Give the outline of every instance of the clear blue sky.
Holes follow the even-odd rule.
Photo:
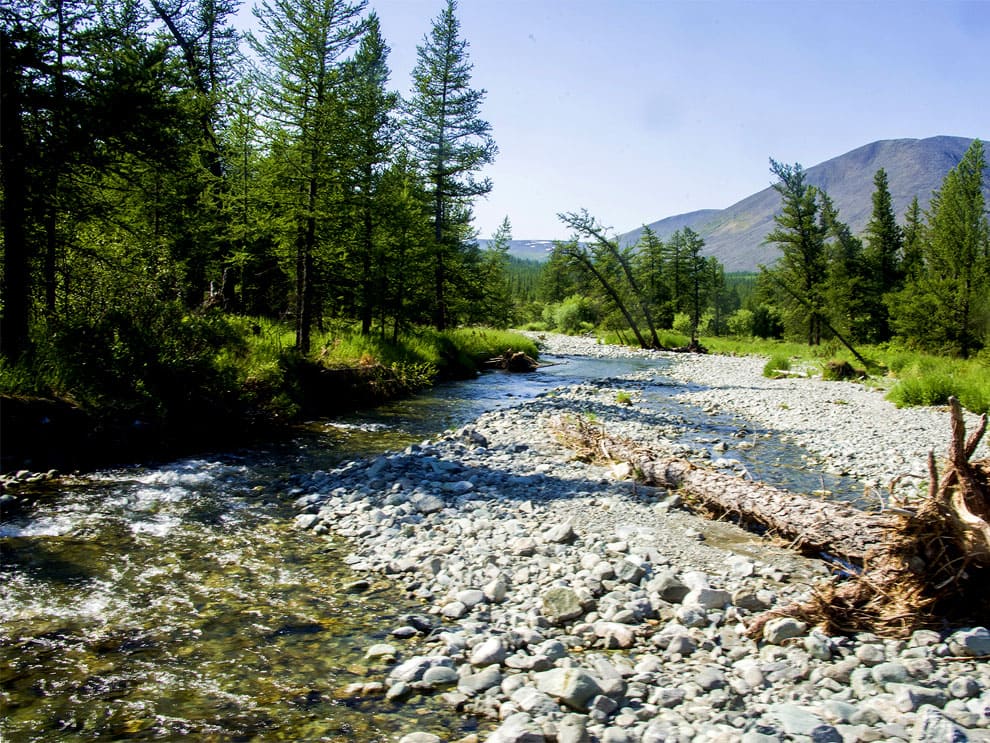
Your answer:
[[[475,226],[486,239],[508,215],[515,239],[552,239],[569,237],[555,214],[584,208],[620,233],[670,215],[705,208],[724,208],[772,183],[767,158],[808,167],[878,139],[921,138],[938,135],[990,138],[990,0],[845,2],[769,1],[676,2],[653,0],[459,0],[457,13],[473,67],[473,86],[488,90],[483,109],[501,153],[487,172],[495,188],[475,206]],[[390,49],[391,87],[408,95],[416,51],[445,0],[370,0]]]

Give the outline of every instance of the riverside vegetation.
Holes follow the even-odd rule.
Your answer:
[[[782,207],[767,241],[780,248],[780,259],[757,277],[727,275],[696,233],[686,228],[664,239],[646,228],[635,245],[622,245],[587,209],[558,215],[573,237],[556,244],[545,266],[510,259],[511,225],[507,218],[482,250],[472,228],[471,204],[493,187],[480,173],[498,154],[490,125],[481,115],[486,92],[472,87],[468,42],[462,38],[454,0],[444,2],[418,49],[407,96],[390,88],[389,47],[366,0],[329,0],[322,6],[271,0],[256,7],[256,33],[243,35],[233,26],[237,2],[153,1],[118,12],[103,2],[15,1],[0,7],[0,45],[4,112],[0,169],[3,213],[0,378],[7,427],[17,424],[24,397],[44,397],[42,419],[69,417],[80,428],[79,407],[103,419],[210,440],[227,423],[291,419],[298,411],[331,409],[317,382],[335,378],[349,398],[363,402],[410,390],[463,364],[454,328],[526,326],[569,332],[594,330],[649,347],[718,348],[725,337],[803,340],[813,352],[842,345],[862,368],[877,365],[904,377],[894,394],[903,404],[940,402],[952,392],[972,410],[987,409],[986,350],[990,311],[990,236],[981,189],[986,155],[976,139],[925,207],[916,199],[898,226],[884,170],[876,174],[872,217],[862,238],[852,235],[824,190],[807,185],[802,167],[770,161]],[[976,361],[964,372],[911,356],[921,352]],[[144,436],[115,424],[115,448]],[[484,352],[501,353],[516,342],[500,340]],[[865,344],[888,350],[865,359]]]

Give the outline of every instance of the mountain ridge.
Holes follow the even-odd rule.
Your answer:
[[[826,191],[839,211],[839,217],[857,236],[863,232],[872,214],[873,178],[881,166],[886,172],[894,210],[900,224],[912,199],[917,196],[923,210],[927,209],[932,192],[940,188],[946,174],[957,165],[974,139],[940,135],[923,139],[896,139],[875,141],[805,169],[807,182]],[[778,248],[764,243],[765,236],[774,228],[773,218],[780,210],[781,198],[771,185],[721,210],[702,210],[661,219],[647,225],[663,239],[688,225],[705,240],[704,255],[718,258],[727,271],[756,271],[759,265],[771,265],[779,255]],[[618,236],[623,245],[633,244],[643,232],[641,227]],[[985,182],[984,191],[990,204],[990,183]]]
[[[946,174],[958,164],[974,138],[940,135],[921,139],[891,139],[874,141],[805,169],[807,182],[826,191],[839,211],[839,217],[857,236],[863,232],[872,214],[873,178],[881,166],[886,172],[894,210],[899,223],[903,224],[904,215],[912,199],[917,196],[923,210],[928,208],[932,192],[940,188]],[[723,209],[703,209],[670,216],[647,224],[664,240],[678,230],[689,226],[705,240],[704,255],[717,257],[728,272],[756,271],[760,265],[771,265],[779,255],[778,247],[764,244],[765,236],[774,228],[773,218],[781,207],[781,196],[770,186],[748,196]],[[513,240],[508,251],[519,258],[543,260],[554,242],[549,240]],[[640,227],[618,235],[621,245],[631,245],[639,239],[644,228]],[[984,180],[984,192],[990,205],[990,176]],[[482,247],[490,241],[481,240]]]

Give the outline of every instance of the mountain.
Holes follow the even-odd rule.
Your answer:
[[[531,260],[544,261],[548,258],[549,254],[553,247],[553,240],[510,240],[508,254],[518,258]],[[478,239],[477,242],[480,248],[487,249],[492,241],[489,239]]]
[[[839,218],[850,226],[854,234],[862,234],[872,214],[873,179],[878,168],[885,168],[895,213],[901,221],[912,199],[917,196],[923,209],[927,208],[933,191],[939,189],[947,172],[957,165],[973,140],[959,137],[937,136],[925,139],[902,139],[877,141],[806,169],[807,183],[825,189],[839,210]],[[665,218],[647,225],[664,240],[679,229],[690,227],[705,240],[704,254],[717,256],[727,271],[756,271],[759,264],[770,265],[779,255],[778,247],[763,244],[764,237],[773,229],[773,217],[780,209],[781,197],[771,186],[721,210],[706,209]],[[642,233],[642,227],[619,236],[623,245],[634,243]],[[990,205],[990,178],[986,178],[984,189]]]

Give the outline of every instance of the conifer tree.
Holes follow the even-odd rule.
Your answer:
[[[869,299],[866,288],[868,284],[865,272],[862,243],[840,219],[838,210],[826,192],[822,191],[818,195],[821,203],[821,225],[825,233],[827,265],[824,292],[830,325],[856,340],[862,339],[866,334],[867,317],[865,308]]]
[[[671,327],[674,313],[670,306],[670,290],[667,280],[667,270],[665,263],[667,246],[649,226],[644,226],[637,244],[634,265],[646,301],[650,306],[659,327]]]
[[[346,99],[344,118],[346,130],[340,138],[346,161],[343,179],[348,201],[352,204],[353,254],[342,269],[351,276],[356,289],[357,314],[360,320],[362,334],[369,335],[376,308],[382,300],[384,262],[387,258],[375,238],[379,228],[381,205],[380,180],[391,159],[396,142],[396,122],[394,117],[399,101],[398,95],[387,88],[390,72],[388,66],[389,49],[381,35],[379,18],[372,12],[366,20],[366,29],[354,57],[345,67],[344,92]]]
[[[251,43],[261,63],[257,75],[266,114],[272,127],[273,150],[282,172],[284,239],[292,245],[295,281],[294,313],[297,351],[309,352],[314,306],[316,250],[326,229],[326,213],[323,209],[329,177],[336,165],[331,145],[339,104],[342,59],[364,30],[361,14],[367,3],[342,0],[264,0],[255,10],[262,38],[251,37]]]
[[[922,266],[923,258],[923,245],[925,237],[925,228],[922,212],[917,195],[915,196],[906,211],[902,230],[903,240],[903,254],[901,268],[905,280],[913,280]]]
[[[903,233],[896,221],[886,173],[881,167],[876,173],[874,179],[875,190],[872,197],[873,207],[872,215],[865,232],[866,242],[863,257],[866,281],[861,289],[864,295],[865,331],[866,339],[876,342],[890,340],[889,318],[883,296],[900,288],[902,281],[902,271]]]
[[[975,139],[957,167],[949,172],[931,202],[922,256],[923,268],[890,301],[893,324],[897,332],[908,340],[935,351],[947,352],[966,358],[986,343],[990,327],[990,233],[982,187],[982,178],[986,163],[982,142]]]
[[[417,50],[417,62],[413,72],[413,94],[406,104],[405,131],[412,150],[425,176],[432,194],[434,314],[434,325],[443,330],[451,321],[451,307],[457,299],[450,296],[456,275],[462,268],[467,255],[472,199],[490,192],[492,185],[488,178],[476,180],[475,175],[486,165],[492,162],[497,152],[489,123],[481,118],[481,106],[487,91],[471,88],[471,66],[467,54],[468,42],[460,37],[460,24],[455,15],[457,7],[455,0],[448,0],[446,6],[434,21],[431,30]]]
[[[805,174],[800,164],[788,165],[771,159],[771,172],[779,178],[773,187],[782,196],[782,210],[774,219],[777,227],[765,238],[766,242],[777,244],[781,251],[781,257],[773,267],[762,271],[777,290],[778,305],[783,309],[785,326],[794,331],[802,326],[808,345],[818,345],[822,339],[823,321],[827,313],[824,294],[826,272],[825,231],[818,218],[819,210],[817,189],[807,184]]]

